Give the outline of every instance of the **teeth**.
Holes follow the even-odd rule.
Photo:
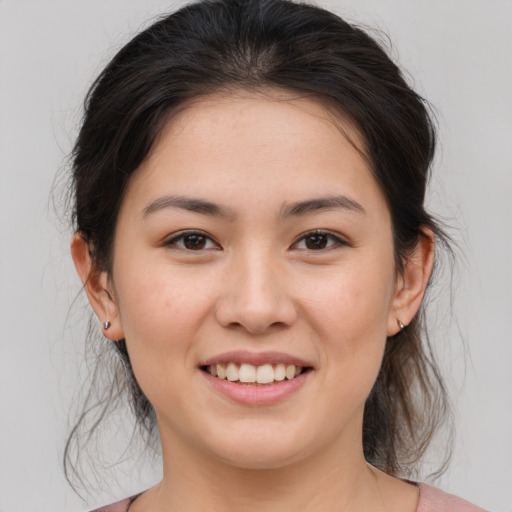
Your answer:
[[[217,364],[216,367],[217,376],[221,379],[225,379],[226,377],[226,372],[225,367],[221,364]]]
[[[253,365],[247,364],[241,364],[239,372],[239,378],[240,382],[252,383],[256,382],[256,369]]]
[[[259,366],[243,363],[239,365],[230,361],[227,365],[221,364],[212,365],[207,367],[207,371],[213,376],[233,382],[248,383],[269,384],[275,381],[279,382],[286,379],[290,380],[302,373],[303,367],[294,365],[276,364],[277,365],[266,364]]]
[[[239,373],[237,365],[234,363],[230,362],[227,366],[226,371],[226,376],[227,380],[231,381],[235,381],[239,380]]]
[[[293,365],[288,365],[286,368],[286,378],[289,380],[293,379],[295,376],[295,366]]]
[[[256,379],[258,383],[262,384],[266,384],[270,383],[274,381],[274,370],[271,364],[265,364],[257,368],[256,375]]]
[[[286,375],[286,368],[284,364],[277,364],[274,370],[274,379],[277,381],[282,381],[285,379]]]

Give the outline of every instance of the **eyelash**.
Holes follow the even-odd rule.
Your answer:
[[[186,231],[178,234],[166,241],[164,245],[168,247],[173,246],[177,247],[182,250],[193,252],[199,252],[203,250],[210,250],[214,247],[202,247],[196,250],[187,248],[183,246],[179,247],[177,242],[184,241],[188,237],[196,236],[202,238],[206,244],[211,243],[216,245],[215,249],[218,250],[218,245],[216,241],[206,233],[201,231]],[[299,250],[306,250],[310,252],[320,252],[325,250],[329,250],[335,247],[345,246],[350,245],[345,241],[331,232],[323,230],[314,230],[303,234],[292,244],[292,248],[296,247],[301,241],[305,241],[308,237],[319,236],[325,237],[329,240],[334,241],[329,246],[318,249],[310,249],[306,247]]]
[[[174,236],[170,239],[165,242],[164,246],[177,246],[177,242],[181,240],[184,241],[186,237],[190,237],[195,236],[202,237],[208,244],[208,241],[213,243],[218,246],[217,242],[214,241],[213,238],[206,233],[201,231],[184,231]],[[178,248],[187,251],[194,252],[194,250],[183,246]],[[213,248],[211,247],[206,249],[202,248],[199,250],[208,250]]]
[[[321,230],[314,230],[306,233],[300,236],[296,242],[291,247],[296,247],[299,242],[304,241],[309,237],[318,236],[323,236],[335,242],[331,244],[318,250],[305,248],[302,250],[307,250],[310,252],[319,252],[323,250],[328,250],[337,247],[344,246],[348,245],[348,243],[329,231]]]

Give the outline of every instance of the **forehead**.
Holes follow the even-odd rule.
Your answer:
[[[197,196],[221,196],[235,203],[241,191],[259,193],[265,188],[265,199],[274,199],[279,202],[305,199],[309,196],[319,196],[331,191],[359,195],[382,196],[369,167],[361,137],[353,125],[316,98],[285,91],[250,92],[214,94],[194,100],[172,115],[160,133],[149,155],[132,177],[128,187],[128,195],[136,188],[138,195],[145,196],[155,195],[157,191],[193,193]]]
[[[264,89],[252,91],[243,90],[227,91],[201,96],[184,103],[176,109],[165,124],[156,139],[148,158],[153,158],[172,137],[177,144],[182,136],[202,137],[206,135],[218,146],[219,142],[229,144],[228,140],[221,141],[211,138],[216,135],[223,135],[221,131],[231,128],[237,130],[248,122],[251,127],[245,126],[245,132],[252,142],[261,141],[271,134],[271,126],[281,131],[281,136],[297,137],[312,129],[316,130],[320,124],[325,128],[316,132],[319,138],[325,138],[326,133],[341,135],[344,144],[348,142],[363,158],[369,161],[365,146],[364,138],[351,120],[333,100],[320,98],[312,94],[297,92],[285,89]],[[271,142],[276,142],[271,136],[266,139]],[[338,139],[335,144],[342,142]],[[162,144],[163,139],[167,140]]]

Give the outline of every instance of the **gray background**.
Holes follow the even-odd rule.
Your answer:
[[[78,126],[81,102],[89,83],[118,48],[155,16],[180,4],[154,0],[0,0],[0,509],[4,512],[87,510],[66,484],[60,464],[68,423],[67,415],[85,370],[80,361],[87,313],[80,300],[67,315],[79,287],[68,253],[69,231],[55,218],[49,198],[56,170],[63,168]],[[432,313],[437,327],[435,339],[445,369],[456,408],[457,438],[452,466],[437,485],[497,512],[512,511],[512,274],[512,198],[512,2],[508,0],[334,0],[319,2],[350,18],[388,32],[393,42],[393,54],[410,74],[416,87],[435,105],[439,117],[441,142],[429,205],[458,229],[450,231],[464,250],[454,282],[454,317],[445,314],[449,298],[446,289],[439,288]],[[159,475],[143,465],[142,477],[128,465],[116,469],[120,484],[105,479],[107,490],[94,500],[99,503],[149,486]],[[426,463],[425,471],[438,457],[435,448]]]

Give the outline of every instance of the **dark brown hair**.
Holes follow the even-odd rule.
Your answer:
[[[135,37],[119,51],[93,84],[86,99],[82,126],[72,156],[72,173],[74,201],[74,227],[88,243],[97,269],[110,271],[116,221],[124,191],[131,175],[144,161],[165,121],[185,102],[211,93],[282,88],[315,97],[355,126],[365,143],[365,155],[387,201],[391,213],[396,261],[398,272],[426,227],[432,230],[441,245],[447,245],[447,239],[433,218],[424,208],[424,198],[435,146],[435,128],[426,103],[406,82],[401,72],[378,43],[363,30],[318,7],[286,0],[206,0],[186,6],[173,14],[162,18]],[[428,341],[423,308],[406,328],[388,340],[381,369],[365,407],[363,431],[364,452],[368,462],[392,475],[411,476],[448,408],[445,390]],[[112,403],[114,395],[120,398],[125,387],[129,391],[137,421],[148,434],[155,431],[154,411],[134,379],[124,339],[113,345],[120,375],[113,373],[105,395],[97,400],[96,414],[101,419]],[[69,452],[79,429],[75,426],[66,448],[66,471],[74,467]]]

